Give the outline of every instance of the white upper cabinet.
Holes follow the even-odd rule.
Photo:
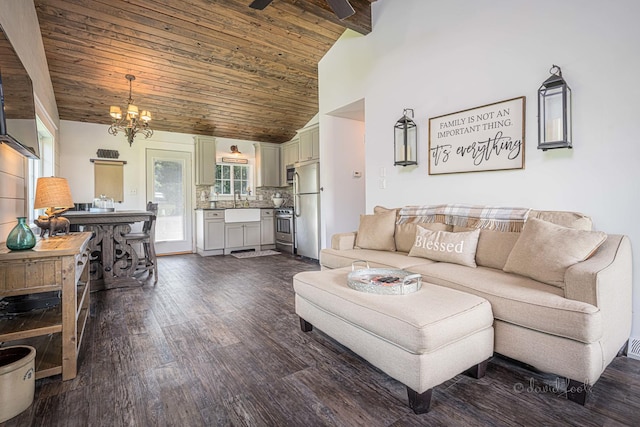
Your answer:
[[[287,165],[292,165],[299,161],[299,141],[298,136],[290,141],[282,145],[283,161],[282,162],[284,167],[289,166]]]
[[[302,162],[312,160],[319,160],[319,125],[317,124],[303,129],[299,131],[299,161]]]
[[[256,187],[278,187],[281,185],[280,176],[280,144],[264,143],[255,143],[256,179]]]
[[[214,185],[215,183],[216,150],[215,137],[198,136],[194,136],[195,146],[195,185]]]

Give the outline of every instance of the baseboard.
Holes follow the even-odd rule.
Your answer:
[[[627,352],[627,356],[631,358],[633,358],[637,360],[640,360],[640,338],[636,337],[631,337],[629,341],[629,344]]]

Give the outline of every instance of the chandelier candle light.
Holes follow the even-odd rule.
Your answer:
[[[151,112],[147,110],[143,110],[140,114],[137,106],[133,104],[132,93],[132,81],[135,80],[135,76],[127,73],[125,77],[129,82],[129,97],[126,102],[127,102],[126,114],[123,116],[120,106],[110,106],[110,114],[113,121],[108,130],[109,133],[115,136],[121,131],[125,134],[130,145],[131,146],[135,137],[139,132],[147,138],[153,135],[153,131],[148,124],[151,120]]]

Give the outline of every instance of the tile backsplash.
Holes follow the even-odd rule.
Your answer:
[[[276,193],[280,193],[285,200],[283,206],[293,206],[293,186],[288,186],[286,187],[260,187],[255,189],[255,195],[249,197],[249,207],[257,207],[261,208],[270,207],[275,207],[271,199]],[[196,209],[204,209],[212,207],[210,201],[215,199],[214,197],[210,197],[210,186],[197,185],[196,188]],[[233,208],[233,200],[218,200],[216,204],[216,208]]]

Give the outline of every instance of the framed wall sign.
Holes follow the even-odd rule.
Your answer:
[[[223,163],[227,163],[244,164],[248,164],[248,159],[244,158],[226,157],[222,157],[222,159],[221,159]]]
[[[432,118],[429,119],[429,175],[465,172],[486,171],[524,168],[525,138],[525,96],[515,98]]]

